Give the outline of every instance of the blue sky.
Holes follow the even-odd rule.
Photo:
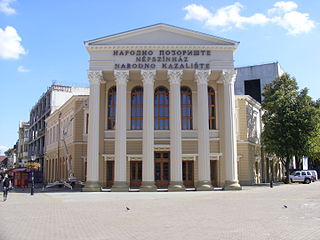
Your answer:
[[[84,41],[158,23],[165,23],[222,37],[241,42],[235,54],[235,67],[266,63],[279,61],[284,70],[296,78],[300,88],[306,87],[310,89],[310,95],[315,99],[320,98],[320,78],[318,73],[320,66],[320,48],[319,44],[320,36],[319,26],[320,20],[320,0],[296,1],[244,0],[234,1],[224,0],[198,1],[180,0],[144,1],[71,0],[67,1],[57,0],[0,0],[0,86],[1,92],[0,109],[1,113],[0,124],[0,156],[6,147],[12,147],[18,137],[17,133],[19,120],[28,121],[30,109],[34,106],[41,95],[54,81],[59,84],[88,87],[88,83],[86,71],[88,67],[88,55],[83,45]]]

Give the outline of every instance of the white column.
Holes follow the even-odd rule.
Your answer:
[[[127,83],[129,75],[129,70],[123,71],[114,71],[115,78],[116,84],[116,109],[115,132],[115,167],[114,184],[112,187],[111,191],[128,191],[129,189],[127,182],[126,174],[127,170],[126,168],[127,164],[127,160],[126,158],[127,154],[126,147],[126,133],[127,129],[126,124],[126,113],[127,109],[126,102],[126,91]]]
[[[197,84],[197,97],[198,103],[197,101],[198,117],[198,182],[196,188],[198,191],[202,191],[213,190],[210,177],[210,160],[209,156],[210,152],[209,137],[209,126],[208,103],[208,78],[211,74],[211,70],[195,70],[195,77]]]
[[[88,133],[87,154],[87,178],[85,186],[82,191],[100,191],[99,174],[99,122],[100,118],[99,114],[100,110],[100,83],[103,79],[102,71],[88,71],[88,76],[90,84],[89,109],[89,129]]]
[[[143,152],[142,175],[142,184],[139,191],[157,191],[157,188],[154,183],[154,84],[156,72],[155,70],[142,70],[141,72],[144,90],[143,88]]]
[[[183,184],[182,175],[182,153],[181,130],[181,94],[180,85],[181,79],[183,72],[182,70],[168,70],[169,81],[170,85],[169,104],[169,119],[170,135],[170,184],[168,188],[169,191],[184,191],[185,189]]]
[[[225,130],[225,153],[224,160],[225,158],[226,177],[224,189],[229,190],[240,190],[241,186],[239,185],[237,169],[237,149],[236,134],[235,111],[235,101],[234,88],[234,84],[236,77],[236,70],[224,70],[222,72],[224,79],[224,108]]]

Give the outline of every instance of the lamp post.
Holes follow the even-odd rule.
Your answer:
[[[270,188],[273,188],[273,158],[271,154],[268,155],[268,156],[270,164],[270,171],[271,169],[270,174]]]
[[[34,195],[34,167],[31,167],[31,181],[32,179],[31,192],[30,191],[31,195]],[[31,157],[32,162],[33,164],[36,158],[33,154]]]

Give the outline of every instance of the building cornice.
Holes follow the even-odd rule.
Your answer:
[[[261,108],[261,104],[249,95],[235,95],[236,99],[239,100],[244,100],[251,104],[255,107],[260,110]]]
[[[87,45],[86,47],[89,52],[92,51],[105,51],[122,50],[126,50],[130,49],[131,50],[145,50],[152,49],[159,50],[170,49],[201,50],[217,50],[230,51],[234,51],[238,48],[236,46],[228,45]]]

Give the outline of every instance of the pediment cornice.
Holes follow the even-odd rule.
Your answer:
[[[237,49],[237,46],[231,45],[87,45],[86,47],[88,51],[99,51],[126,50],[144,50],[153,49],[157,50],[168,49],[179,49],[184,50],[182,49],[189,50],[224,50],[233,51]]]
[[[131,47],[135,47],[136,45],[140,48],[143,46],[148,48],[157,46],[164,47],[171,46],[175,48],[187,45],[190,49],[190,45],[196,47],[213,47],[221,49],[236,49],[239,43],[239,42],[203,33],[170,25],[164,24],[157,24],[150,26],[136,29],[95,39],[89,41],[85,41],[85,45],[88,50],[97,49],[114,49],[123,48],[124,46]]]

